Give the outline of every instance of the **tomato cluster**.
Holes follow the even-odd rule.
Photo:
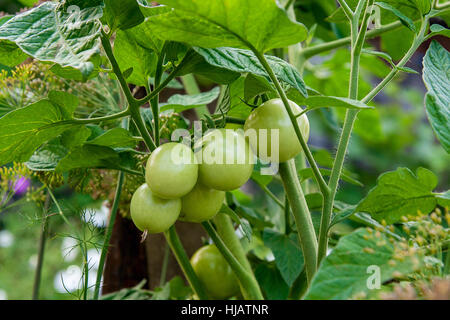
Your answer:
[[[245,184],[250,177],[253,169],[253,153],[243,135],[235,131],[222,129],[214,129],[203,136],[196,146],[199,151],[195,153],[184,144],[171,142],[162,145],[152,152],[147,162],[145,178],[146,183],[137,189],[131,200],[131,217],[138,229],[152,233],[157,233],[166,231],[178,220],[199,223],[210,219],[218,213],[225,198],[225,191],[233,190]]]
[[[291,159],[301,152],[301,147],[290,119],[281,99],[272,99],[262,104],[251,113],[245,122],[244,131],[255,130],[257,140],[250,140],[240,133],[229,129],[213,129],[206,133],[194,147],[196,154],[184,144],[171,142],[162,145],[152,152],[147,162],[145,178],[146,183],[136,190],[131,201],[131,217],[138,229],[152,233],[166,232],[177,220],[199,223],[210,219],[218,213],[225,198],[225,191],[237,189],[247,182],[252,173],[255,154],[262,160],[273,161],[275,153],[271,149],[272,145],[272,129],[276,129],[278,134],[278,140],[275,145],[278,149],[278,162],[283,162]],[[309,123],[306,115],[302,114],[296,118],[303,136],[306,142],[309,136]],[[261,150],[259,138],[262,129],[267,130],[267,150]],[[293,102],[289,101],[290,106],[294,116],[299,114],[303,109]]]

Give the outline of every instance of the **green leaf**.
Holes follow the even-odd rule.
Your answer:
[[[259,76],[250,73],[245,77],[244,90],[244,98],[246,102],[249,102],[257,96],[263,94],[263,93],[274,92],[275,90],[273,87],[265,77]]]
[[[360,229],[352,233],[341,238],[336,246],[321,264],[304,298],[307,300],[340,300],[349,299],[360,293],[367,293],[371,290],[379,290],[375,288],[369,289],[369,284],[372,284],[371,277],[376,276],[373,270],[379,270],[380,274],[380,284],[385,282],[394,278],[397,273],[404,274],[408,274],[420,267],[420,258],[406,256],[403,260],[395,259],[396,250],[384,234],[380,234],[378,238],[374,233],[370,233],[365,229]]]
[[[101,29],[101,24],[99,20],[102,14],[102,6],[95,1],[96,6],[87,6],[84,1],[66,1],[60,5],[55,2],[46,2],[37,7],[16,16],[8,21],[0,27],[0,39],[5,39],[14,42],[22,51],[38,60],[55,62],[64,67],[69,66],[76,68],[86,75],[92,71],[94,65],[88,60],[91,56],[99,51],[99,41],[98,37]]]
[[[318,108],[331,107],[335,107],[351,109],[373,109],[373,108],[357,100],[346,98],[341,97],[325,96],[311,96],[305,99],[304,104],[308,106],[308,110],[313,110]]]
[[[298,243],[298,238],[296,234],[285,235],[270,229],[265,229],[263,232],[263,240],[266,247],[270,248],[275,258],[275,263],[286,283],[291,286],[303,269],[304,261],[301,249]]]
[[[59,106],[49,100],[42,100],[26,107],[12,111],[0,118],[0,166],[13,161],[26,162],[36,149],[45,142],[50,140],[56,137],[66,130],[69,129],[75,125],[69,123],[61,122],[69,119],[68,117],[73,110],[70,106],[67,110],[64,106]]]
[[[102,146],[106,146],[111,148],[115,148],[136,147],[136,141],[128,130],[121,128],[114,128],[107,131],[93,139],[88,141],[87,143],[90,144]]]
[[[220,87],[216,87],[209,91],[191,95],[186,95],[176,94],[171,96],[168,100],[166,104],[161,104],[160,111],[172,110],[175,112],[180,112],[197,107],[203,106],[212,102],[218,98],[220,91]]]
[[[357,206],[355,210],[356,211],[369,213],[374,219],[380,222],[384,219],[388,225],[400,221],[402,216],[417,215],[419,211],[423,213],[427,214],[433,210],[437,203],[433,190],[437,184],[437,177],[430,171],[424,168],[418,168],[415,175],[407,168],[398,168],[397,170],[382,174],[377,180],[377,184]]]
[[[255,170],[252,172],[251,179],[254,180],[258,185],[262,186],[266,186],[273,180],[273,176],[271,175],[262,175],[260,172],[260,170]]]
[[[251,45],[261,52],[275,48],[284,47],[305,40],[307,35],[307,31],[303,24],[294,22],[289,19],[284,10],[277,6],[276,2],[272,0],[210,0],[206,2],[202,0],[166,0],[158,2],[177,9],[171,12],[151,17],[151,26],[154,32],[163,39],[189,43],[191,45],[209,48],[228,46],[229,47],[247,47]]]
[[[133,84],[140,86],[146,86],[148,82],[149,77],[154,74],[158,57],[156,49],[160,49],[161,42],[155,43],[151,41],[152,37],[146,36],[147,32],[142,23],[141,25],[124,31],[120,30],[116,33],[116,37],[113,51],[117,61],[121,70],[126,70],[132,68],[132,73],[127,78],[127,82]]]
[[[435,133],[447,153],[450,153],[450,95],[448,85],[450,82],[450,75],[449,71],[450,61],[450,53],[442,46],[437,42],[433,41],[428,50],[423,61],[424,70],[423,71],[423,79],[428,91],[426,95],[425,104],[428,118]]]
[[[289,287],[286,283],[282,277],[278,268],[271,263],[259,263],[255,269],[255,276],[257,280],[265,294],[265,297],[269,300],[284,300],[288,298],[289,292]]]
[[[59,139],[54,139],[41,147],[31,156],[29,160],[25,163],[28,168],[34,171],[51,171],[55,169],[59,161],[67,155],[68,149],[60,143]]]
[[[131,28],[138,25],[144,21],[144,17],[140,10],[136,0],[104,0],[105,5],[102,20],[104,20],[112,30],[120,29],[123,30]]]
[[[180,69],[177,75],[182,76],[191,73],[197,74],[205,77],[219,84],[229,84],[231,83],[240,77],[239,73],[220,67],[209,64],[200,54],[194,52],[192,57],[189,61],[184,67]]]
[[[94,145],[87,144],[82,146],[74,148],[63,158],[59,161],[56,167],[56,171],[65,172],[73,169],[84,168],[116,168],[120,167],[120,161],[119,154],[109,147]]]
[[[443,25],[436,24],[434,24],[430,26],[430,33],[427,37],[427,38],[438,35],[442,35],[448,37],[450,37],[450,31],[449,29],[442,26]]]
[[[375,4],[384,9],[388,10],[398,17],[402,23],[404,25],[410,29],[411,31],[416,32],[416,28],[413,21],[399,10],[396,8],[387,3],[383,2],[376,2]]]
[[[271,80],[264,68],[254,54],[248,50],[224,47],[213,49],[209,49],[194,47],[193,49],[202,56],[210,65],[241,73],[252,73],[252,74],[264,77],[268,80]],[[291,65],[287,62],[274,56],[266,55],[266,59],[273,70],[277,78],[288,84],[299,91],[303,96],[307,97],[308,94],[303,80],[299,72]]]
[[[450,190],[447,190],[446,192],[439,194],[436,195],[437,201],[439,205],[445,208],[450,208]]]
[[[68,93],[64,91],[55,91],[53,90],[49,92],[48,97],[51,102],[60,107],[62,112],[63,112],[66,119],[70,119],[79,103],[78,98],[78,97],[72,94]]]

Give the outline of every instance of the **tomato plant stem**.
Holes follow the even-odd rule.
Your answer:
[[[159,123],[159,94],[156,94],[150,101],[153,117],[154,122],[153,127],[154,131],[153,135],[156,146],[159,146],[160,142]],[[165,55],[166,46],[164,45],[158,58],[155,74],[154,87],[157,88],[160,84],[162,76],[163,70],[163,66]],[[148,85],[148,90],[150,87]]]
[[[173,226],[168,230],[164,234],[169,245],[186,278],[194,292],[200,300],[207,300],[208,297],[204,288],[194,271],[187,255],[176,232],[175,226]]]
[[[213,219],[217,232],[223,241],[228,247],[232,253],[241,264],[246,268],[248,272],[252,272],[251,266],[247,258],[244,250],[241,244],[239,239],[236,234],[231,220],[227,214],[219,212]]]
[[[337,189],[338,184],[342,170],[352,130],[359,110],[347,110],[334,163],[330,177],[329,186],[331,194],[324,199],[324,204],[321,221],[319,236],[319,248],[318,259],[319,263],[326,255],[328,244],[328,231],[332,213],[333,204]],[[363,21],[363,26],[356,36],[357,29],[353,26],[358,26],[359,17],[352,20],[352,36],[353,40],[351,74],[349,90],[349,98],[357,99],[358,89],[358,78],[359,60],[364,39],[368,14]],[[423,41],[428,21],[424,20],[421,25],[420,31],[416,36],[411,47],[402,59],[380,83],[365,97],[361,101],[368,104],[393,78],[411,57]]]
[[[347,109],[344,123],[340,138],[338,147],[328,185],[330,193],[324,197],[324,204],[322,209],[322,213],[319,234],[318,265],[326,255],[328,247],[328,233],[334,201],[340,176],[343,168],[343,164],[354,123],[359,110]],[[360,1],[354,13],[349,17],[351,29],[351,65],[349,85],[349,91],[348,98],[357,100],[358,94],[359,66],[362,47],[364,42],[367,29],[368,17],[367,10],[374,1]],[[361,14],[365,15],[364,16],[360,30],[359,25]]]
[[[194,55],[193,51],[191,50],[186,53],[186,54],[180,63],[175,67],[173,69],[165,79],[145,97],[140,99],[135,100],[138,105],[142,105],[146,103],[152,99],[161,91],[178,75],[179,71],[183,69],[190,61]]]
[[[308,206],[305,198],[296,172],[294,160],[290,160],[280,164],[280,174],[292,211],[295,220],[299,238],[303,253],[308,281],[310,283],[317,267],[317,240]]]
[[[153,151],[156,147],[154,142],[149,133],[147,129],[140,113],[140,105],[136,99],[134,98],[122,73],[119,66],[117,61],[114,56],[110,41],[107,35],[102,30],[101,42],[107,56],[112,66],[113,71],[117,78],[124,93],[128,103],[128,110],[131,116],[146,144],[150,151]],[[158,90],[152,97],[157,95]]]
[[[231,219],[224,213],[219,212],[213,219],[218,234],[230,251],[238,261],[251,275],[254,279],[253,271],[249,262],[247,258],[244,250],[239,239],[236,234]],[[241,292],[244,293],[246,292],[245,288],[240,281]]]
[[[106,230],[105,236],[101,252],[95,285],[94,292],[93,300],[98,300],[99,296],[101,281],[102,276],[106,258],[113,229],[115,221],[117,214],[120,197],[124,181],[124,173],[119,171],[117,184],[114,198],[107,229]]]
[[[206,231],[213,241],[218,249],[219,250],[234,272],[244,290],[243,294],[246,299],[253,300],[263,300],[264,298],[259,287],[258,283],[254,277],[238,260],[233,254],[221,238],[217,232],[209,221],[201,223]]]

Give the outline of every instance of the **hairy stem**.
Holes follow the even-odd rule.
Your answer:
[[[324,197],[324,203],[322,212],[319,236],[318,263],[326,256],[328,245],[328,231],[331,218],[334,200],[346,153],[354,123],[358,114],[358,110],[351,109],[347,110],[341,135],[328,186],[331,193]],[[373,1],[361,1],[358,5],[353,16],[349,18],[351,26],[351,41],[352,45],[351,52],[351,67],[349,85],[349,91],[348,98],[356,100],[358,95],[359,65],[362,47],[367,29],[367,24],[368,20],[367,9]],[[360,14],[364,14],[363,22],[359,30]]]
[[[236,258],[247,270],[247,271],[252,272],[251,266],[247,258],[244,250],[241,244],[239,239],[236,234],[231,219],[224,213],[219,212],[213,219],[213,221],[216,226],[217,232],[225,244]]]
[[[280,163],[280,174],[292,211],[295,220],[299,238],[303,253],[308,281],[310,283],[317,269],[317,240],[309,210],[296,172],[294,160],[289,160],[288,162]]]

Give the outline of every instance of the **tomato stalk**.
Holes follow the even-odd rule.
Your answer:
[[[326,197],[325,196],[319,235],[319,250],[318,259],[319,263],[326,255],[328,244],[328,231],[332,212],[333,204],[342,170],[352,130],[358,111],[356,110],[348,110],[345,118],[335,159],[330,177],[329,186],[331,194]],[[349,90],[349,97],[353,99],[357,99],[357,92],[359,61],[360,55],[366,32],[368,19],[368,14],[366,14],[360,31],[358,32],[359,17],[356,12],[351,22],[352,26],[352,55],[351,74]],[[411,47],[402,59],[380,83],[366,96],[361,101],[368,104],[393,78],[411,57],[423,41],[425,32],[427,27],[427,21],[423,20],[421,26],[419,33],[415,38]],[[369,1],[368,7],[374,2]]]
[[[254,279],[254,274],[245,252],[241,244],[239,239],[236,234],[231,219],[224,213],[219,212],[212,220],[216,227],[217,233],[223,241],[230,251],[238,261],[251,275]],[[244,286],[239,281],[242,294],[246,297],[246,290]]]
[[[214,224],[216,225],[216,229],[218,234],[222,239],[236,258],[247,270],[247,271],[252,272],[251,266],[247,258],[244,250],[241,244],[239,239],[236,234],[231,219],[224,213],[219,212],[213,219]]]
[[[238,260],[233,254],[221,238],[217,232],[209,221],[201,223],[206,231],[213,241],[216,246],[228,263],[238,279],[242,287],[245,288],[243,293],[246,298],[250,300],[264,300],[263,296],[258,283],[252,273],[249,272]]]
[[[310,214],[297,174],[294,161],[292,159],[280,164],[280,173],[286,193],[288,199],[290,204],[298,232],[298,235],[304,257],[308,283],[310,283],[317,269],[317,250],[318,244]]]
[[[326,255],[328,244],[328,231],[331,218],[334,200],[348,145],[351,134],[358,110],[349,109],[346,113],[344,124],[341,134],[339,143],[328,185],[330,193],[324,196],[324,204],[323,204],[319,236],[318,264]],[[374,2],[365,0],[359,2],[354,12],[349,9],[346,14],[350,22],[351,30],[351,66],[348,98],[356,100],[358,95],[359,66],[362,47],[364,42],[367,29],[368,17],[367,10]],[[361,14],[365,14],[360,30],[359,25]],[[340,1],[341,5],[346,5],[346,1]]]
[[[173,252],[175,257],[188,281],[191,287],[200,300],[207,300],[208,297],[204,288],[202,284],[199,280],[194,271],[187,255],[183,247],[175,229],[175,226],[172,226],[169,230],[164,233],[165,237]]]
[[[154,122],[153,127],[154,131],[153,135],[156,146],[159,146],[160,142],[159,121],[159,94],[156,94],[150,101],[153,117]],[[163,72],[163,64],[164,62],[166,45],[164,45],[158,58],[155,74],[154,87],[157,88],[160,84]],[[148,93],[150,93],[150,85],[147,88]]]

